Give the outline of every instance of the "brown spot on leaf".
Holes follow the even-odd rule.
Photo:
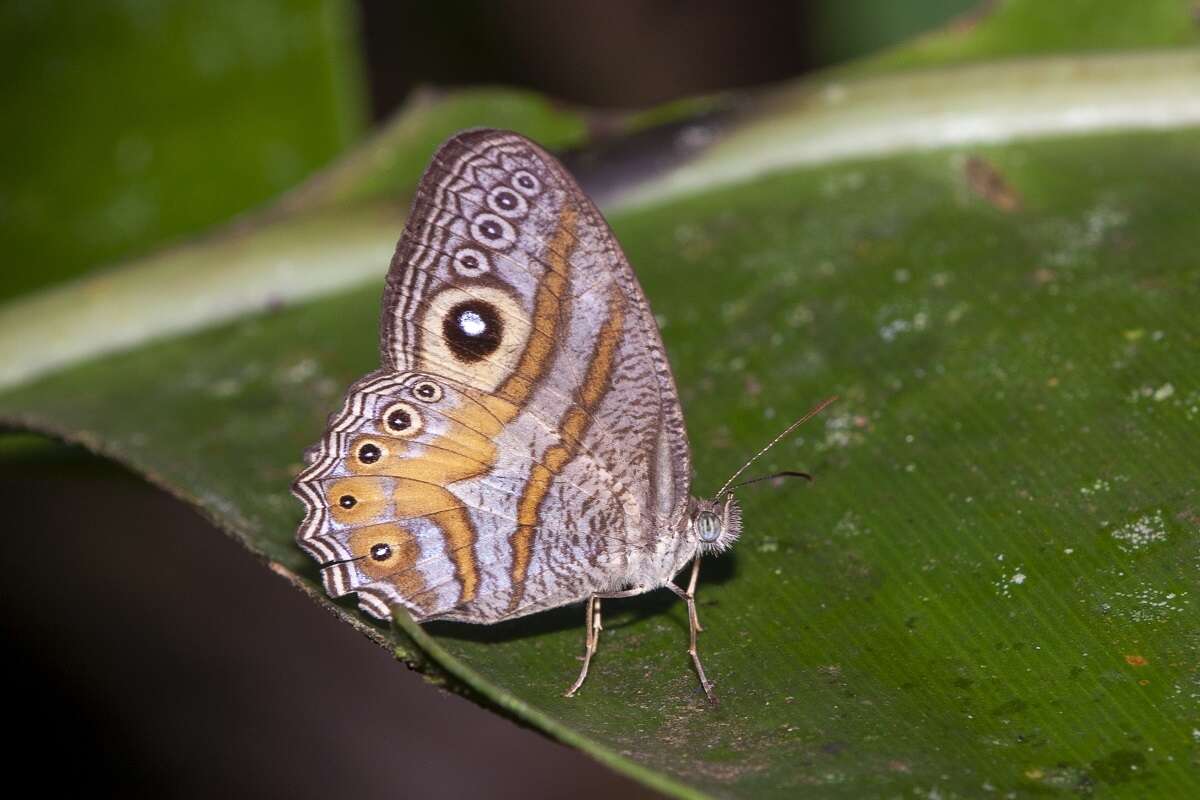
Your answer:
[[[1185,522],[1200,527],[1200,511],[1190,508],[1179,513],[1176,518],[1182,522]]]
[[[946,28],[953,33],[966,35],[971,32],[982,22],[992,15],[998,4],[998,0],[982,0],[973,7],[950,20]]]
[[[1126,663],[1134,667],[1139,667],[1146,666],[1149,662],[1144,656],[1133,654],[1124,656]]]
[[[1057,273],[1050,269],[1042,267],[1034,271],[1032,277],[1035,284],[1042,286],[1055,282],[1057,279]]]
[[[968,186],[971,191],[999,210],[1005,212],[1011,212],[1019,210],[1022,204],[1020,195],[993,164],[982,157],[972,156],[967,159],[964,167]]]

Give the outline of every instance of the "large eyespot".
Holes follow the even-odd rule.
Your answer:
[[[531,172],[527,170],[520,170],[513,174],[513,185],[516,190],[527,197],[533,197],[540,193],[542,186],[540,180]]]
[[[369,465],[378,462],[383,454],[382,449],[376,444],[372,442],[367,442],[360,445],[357,450],[356,455],[357,459],[360,463]]]
[[[422,380],[435,380],[448,393],[447,382],[432,376],[451,375],[455,382],[483,392],[493,392],[512,374],[529,340],[532,328],[531,317],[518,296],[496,286],[474,284],[469,286],[448,286],[430,297],[421,312],[418,327],[424,334],[419,338],[416,363],[411,366],[420,373],[408,386],[414,386]],[[423,399],[406,392],[405,399],[411,398],[419,410],[425,405]]]
[[[462,248],[456,252],[453,258],[453,267],[456,272],[465,277],[476,277],[490,271],[490,260],[484,252],[474,248]]]
[[[496,250],[505,250],[512,246],[516,240],[515,230],[509,222],[496,214],[484,213],[475,217],[471,224],[471,236],[478,242]]]
[[[476,362],[482,360],[497,350],[503,340],[504,326],[497,308],[490,303],[480,300],[466,300],[453,306],[443,319],[443,338],[455,358],[464,362]]]
[[[423,421],[419,412],[410,404],[403,402],[396,402],[387,407],[383,415],[383,425],[386,431],[393,435],[403,437],[411,437],[420,431]]]
[[[375,562],[384,561],[390,558],[393,553],[392,547],[386,543],[381,542],[373,545],[370,549],[370,556]]]
[[[505,217],[512,218],[521,218],[528,212],[528,203],[524,196],[517,193],[507,186],[499,185],[492,189],[487,198],[487,203],[492,210]]]
[[[411,391],[413,396],[419,400],[429,403],[439,402],[443,396],[443,390],[438,384],[428,380],[423,380],[413,386]]]
[[[358,502],[354,495],[346,494],[340,497],[338,502],[341,507],[345,509],[353,508]]]

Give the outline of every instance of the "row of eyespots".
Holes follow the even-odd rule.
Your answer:
[[[411,437],[420,431],[423,426],[423,418],[413,405],[400,401],[388,406],[382,416],[382,425],[384,429],[401,438]],[[412,386],[410,392],[413,397],[425,403],[435,403],[442,399],[444,392],[440,385],[430,380],[422,380]],[[368,441],[360,445],[356,453],[356,458],[359,463],[369,465],[378,462],[387,451],[376,442]],[[346,494],[338,497],[338,504],[345,509],[353,508],[359,501],[352,495]]]
[[[408,438],[417,434],[423,427],[424,422],[421,414],[411,403],[400,401],[389,404],[382,415],[382,428],[397,437]],[[411,387],[410,392],[412,397],[426,403],[434,403],[442,399],[444,392],[440,385],[430,380],[422,380]],[[369,464],[377,462],[384,454],[380,446],[370,441],[360,445],[357,455],[360,463]]]
[[[527,215],[529,208],[527,198],[533,198],[542,191],[541,181],[529,170],[519,170],[512,175],[512,187],[502,184],[495,187],[488,193],[486,200],[488,207],[495,213],[481,212],[471,222],[470,228],[472,239],[492,250],[502,251],[512,247],[516,241],[516,232],[509,220],[518,220]],[[453,257],[453,264],[456,271],[465,277],[476,277],[490,271],[491,265],[487,253],[474,247],[465,247],[458,250]]]
[[[415,406],[407,402],[398,401],[388,405],[382,415],[382,423],[385,430],[401,438],[407,438],[413,436],[423,428],[423,418]],[[424,403],[431,404],[440,401],[444,396],[444,390],[439,384],[431,380],[425,379],[412,385],[409,391],[413,398]],[[397,555],[397,551],[388,542],[377,542],[368,549],[368,555],[372,561],[379,563],[388,561]],[[360,463],[369,464],[377,462],[384,454],[379,445],[372,442],[366,442],[359,447],[357,456]],[[359,502],[351,495],[346,494],[339,498],[339,504],[344,508],[351,508]]]

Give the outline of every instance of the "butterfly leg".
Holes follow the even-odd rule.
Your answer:
[[[589,598],[586,605],[585,653],[580,673],[576,680],[563,696],[568,697],[573,697],[586,678],[591,659],[597,649],[599,632],[602,628],[600,614],[600,597],[596,594],[592,594]]]
[[[713,689],[713,685],[707,678],[698,654],[697,641],[697,633],[703,630],[698,619],[695,603],[695,589],[698,578],[699,566],[699,556],[693,562],[693,566],[687,590],[682,589],[670,581],[665,585],[687,603],[689,622],[689,647],[688,652],[692,659],[702,686],[709,701],[714,704],[719,701]]]
[[[591,659],[597,649],[599,633],[602,629],[600,602],[603,599],[614,599],[634,596],[643,593],[645,589],[636,588],[623,591],[600,594],[592,594],[587,601],[586,635],[585,654],[580,673],[577,679],[564,695],[566,697],[573,697],[586,678]]]
[[[687,591],[688,595],[694,599],[700,564],[700,560],[698,557],[693,559],[693,565]],[[696,632],[703,632],[704,628],[701,625],[695,611],[695,606],[694,602],[689,605],[689,611],[690,623]]]

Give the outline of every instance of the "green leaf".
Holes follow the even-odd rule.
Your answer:
[[[352,12],[346,0],[216,0],[200,4],[169,2],[77,3],[48,0],[35,3],[5,3],[0,8],[5,90],[0,96],[0,118],[6,120],[0,151],[0,248],[14,268],[0,271],[0,298],[59,281],[106,262],[124,258],[200,230],[265,201],[325,164],[359,136],[365,117]]]
[[[1142,51],[1153,48],[1189,47],[1200,44],[1200,27],[1197,23],[1195,5],[1188,0],[1149,0],[1139,3],[1122,3],[1117,0],[1060,0],[1050,3],[1023,0],[979,3],[976,10],[946,28],[876,59],[875,66],[891,68],[954,64],[1004,58],[1121,51]]]
[[[701,652],[723,702],[708,706],[689,667],[684,609],[666,592],[607,604],[600,650],[580,696],[563,699],[582,650],[582,609],[566,608],[495,626],[373,627],[343,603],[339,612],[425,672],[662,790],[676,795],[839,796],[1085,794],[1188,797],[1199,791],[1200,505],[1195,427],[1200,423],[1200,266],[1195,257],[1200,175],[1196,55],[1162,52],[981,64],[962,70],[813,81],[756,99],[751,113],[692,129],[715,142],[611,193],[610,217],[658,315],[685,406],[701,494],[713,490],[745,457],[820,398],[837,392],[843,399],[764,459],[760,470],[806,468],[816,483],[744,490],[746,532],[733,554],[706,562],[700,584]],[[421,105],[384,134],[375,161],[401,165],[390,178],[356,160],[251,227],[159,258],[96,284],[0,310],[0,352],[6,353],[0,420],[83,444],[127,464],[195,506],[322,603],[313,566],[291,542],[300,510],[286,488],[345,386],[377,363],[376,327],[385,251],[401,226],[398,198],[434,134],[505,108],[525,108],[508,123],[561,145],[579,136],[575,118],[496,95],[474,95],[450,115],[441,104]],[[171,262],[226,264],[189,325],[174,327],[138,305],[139,296],[173,307],[188,271]],[[128,335],[73,349],[53,337],[90,291],[99,314]],[[267,288],[282,255],[307,259],[293,275],[304,289]],[[1062,113],[1024,125],[1019,85]],[[879,138],[879,129],[926,131],[924,141]],[[1153,119],[1126,114],[1132,85]],[[970,126],[984,107],[1001,109],[990,126]],[[838,139],[853,144],[838,150],[808,145]]]

